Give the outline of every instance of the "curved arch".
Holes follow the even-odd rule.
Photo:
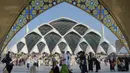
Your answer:
[[[42,37],[38,34],[34,32],[32,32],[28,34],[25,38],[26,44],[27,44],[28,52],[30,52],[34,46],[41,38]]]
[[[77,47],[78,44],[81,38],[79,35],[74,32],[69,32],[71,33],[66,34],[64,37],[66,41],[72,50],[72,52],[74,52],[76,47]]]
[[[58,42],[61,38],[61,36],[53,32],[52,32],[48,34],[44,37],[48,46],[50,50],[50,53],[52,51]]]
[[[38,28],[41,34],[44,35],[48,32],[53,29],[51,26],[45,24],[43,25]]]
[[[87,27],[81,24],[78,25],[73,28],[73,29],[79,33],[80,35],[84,35],[85,33],[88,29]]]
[[[95,53],[97,50],[97,48],[101,38],[99,35],[94,32],[91,32],[87,33],[84,37],[84,38],[90,45],[94,51]]]
[[[61,18],[61,19],[50,22],[50,26],[51,25],[62,35],[63,35],[68,31],[76,24],[78,24],[76,22],[69,20],[65,18]]]
[[[63,2],[66,2],[79,8],[87,13],[88,13],[93,16],[100,21],[114,33],[124,45],[124,46],[128,48],[128,46],[127,42],[125,38],[127,38],[127,36],[123,33],[122,32],[123,30],[124,29],[117,27],[122,25],[117,25],[117,24],[112,15],[110,12],[110,11],[107,10],[107,8],[105,8],[103,4],[98,0],[73,0],[75,1],[69,0],[52,0],[54,1],[50,0],[30,0],[29,4],[25,7],[23,11],[21,11],[18,17],[14,22],[15,23],[11,25],[13,25],[10,29],[8,33],[6,38],[5,39],[5,43],[4,41],[3,48],[4,48],[16,33],[25,25],[30,21],[40,14],[48,9],[57,5]],[[36,5],[37,4],[39,5]]]

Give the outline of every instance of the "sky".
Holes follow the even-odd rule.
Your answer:
[[[65,17],[70,18],[79,22],[85,24],[98,31],[99,32],[101,32],[101,27],[102,23],[89,14],[82,10],[78,8],[67,3],[64,2],[60,4],[54,7],[53,7],[39,15],[27,24],[29,28],[30,31],[37,27],[43,23],[47,23],[53,20],[61,17]],[[12,46],[22,39],[25,35],[25,28],[26,26],[22,28],[14,37],[10,42],[8,45],[8,48],[12,47]],[[104,28],[105,37],[111,44],[115,46],[115,41],[118,39],[105,25]]]

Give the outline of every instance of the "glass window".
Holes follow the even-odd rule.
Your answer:
[[[34,46],[41,38],[41,36],[34,32],[33,32],[29,34],[25,37],[25,38],[28,50],[29,54],[30,52]]]
[[[44,37],[50,50],[50,53],[52,51],[61,38],[62,37],[57,34],[53,32],[52,32],[48,34]]]
[[[70,47],[73,52],[74,52],[79,42],[81,37],[77,34],[73,32],[71,32],[66,35],[64,36],[66,37],[64,37]]]
[[[108,43],[104,42],[103,42],[100,44],[107,54],[108,47],[109,47]]]
[[[50,23],[53,27],[57,29],[58,32],[62,35],[63,35],[76,24],[77,24],[77,23],[70,20],[64,19],[60,19],[56,21]]]
[[[101,38],[99,35],[93,32],[91,32],[87,34],[84,36],[84,38],[92,48],[96,53],[97,49],[97,48]]]
[[[39,52],[41,52],[45,46],[46,45],[42,42],[40,42],[37,44],[38,50],[39,48]]]
[[[44,25],[38,28],[42,35],[44,35],[51,30],[53,30],[51,29],[53,28],[48,25]]]
[[[66,43],[62,42],[61,41],[58,45],[61,51],[64,51],[65,47],[67,46]]]
[[[88,28],[82,24],[75,26],[74,29],[75,30],[81,35],[84,35]]]
[[[88,45],[86,42],[81,42],[79,45],[83,51],[86,51],[86,49]]]
[[[17,46],[18,54],[24,46],[25,44],[23,42],[19,42],[17,45]]]

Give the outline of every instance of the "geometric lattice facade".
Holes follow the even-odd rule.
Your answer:
[[[56,52],[58,53],[61,53],[61,51],[70,51],[70,53],[77,53],[77,52],[82,50],[87,52],[89,51],[95,53],[98,51],[99,52],[101,52],[108,53],[108,50],[110,46],[112,46],[106,39],[102,37],[100,33],[92,29],[88,26],[85,24],[81,24],[73,20],[66,18],[61,18],[54,20],[47,24],[43,24],[36,28],[25,36],[20,42],[17,43],[17,53],[24,52],[25,54],[25,51],[23,50],[26,46],[28,53],[36,52],[37,53],[41,53],[46,52],[50,54],[51,52],[52,54]],[[102,49],[101,51],[99,47],[99,45]],[[111,51],[109,53],[111,52],[115,52],[115,50]],[[22,42],[23,39],[26,41]],[[11,51],[13,48],[9,50]],[[114,49],[116,48],[111,48]],[[87,51],[85,50],[89,50]]]

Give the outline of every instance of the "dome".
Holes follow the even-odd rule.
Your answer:
[[[20,41],[14,45],[15,49],[9,51],[11,51],[17,53],[23,52],[26,53],[33,53],[31,52],[41,53],[46,52],[50,54],[51,53],[53,54],[57,52],[57,53],[61,53],[61,51],[70,51],[70,53],[75,54],[79,51],[83,50],[84,51],[87,53],[91,52],[96,53],[97,51],[97,49],[102,48],[103,51],[107,53],[108,51],[109,53],[112,52],[108,50],[110,45],[111,48],[111,46],[110,44],[104,37],[102,38],[100,33],[97,31],[91,28],[85,24],[79,23],[71,19],[65,18],[60,18],[55,20],[54,20],[48,23],[42,24],[33,30],[29,33],[25,35],[25,37],[21,38],[25,40]],[[100,52],[99,50],[98,53]],[[17,52],[16,50],[17,48]],[[27,50],[24,50],[25,49]]]

